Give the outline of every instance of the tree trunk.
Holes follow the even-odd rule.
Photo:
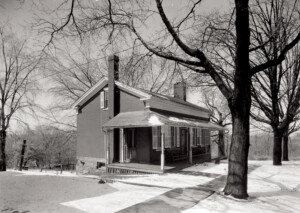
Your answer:
[[[288,136],[289,135],[285,134],[283,136],[283,147],[282,160],[285,161],[289,161],[288,152]]]
[[[21,155],[19,167],[19,171],[22,171],[24,158],[26,146],[26,140],[24,140],[23,143],[21,151]]]
[[[6,171],[6,156],[5,152],[6,138],[6,132],[5,130],[1,130],[0,133],[0,171]]]
[[[237,198],[244,199],[248,198],[247,189],[247,178],[248,164],[249,140],[249,118],[247,123],[246,117],[242,116],[235,115],[233,118],[233,132],[231,146],[230,145],[229,162],[227,182],[224,191],[225,195],[231,195]]]
[[[224,136],[224,131],[222,130],[220,131],[219,131],[218,135],[219,139],[218,144],[218,156],[221,160],[222,159],[226,157],[225,152]]]
[[[249,140],[250,118],[251,96],[251,76],[249,60],[250,31],[249,26],[249,21],[248,0],[235,0],[236,10],[236,45],[237,45],[235,62],[236,68],[234,78],[234,89],[232,97],[229,98],[228,102],[232,116],[233,126],[232,139],[230,147],[227,182],[224,191],[224,195],[231,195],[236,198],[245,199],[248,197],[247,190],[248,155],[249,149]]]
[[[279,131],[277,130],[273,130],[274,133],[273,134],[273,165],[282,165],[282,160],[281,162],[282,154],[282,138],[283,134]]]

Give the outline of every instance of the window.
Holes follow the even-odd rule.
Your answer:
[[[164,129],[163,133],[164,131],[164,136],[165,148],[171,148],[172,139],[171,128],[172,127],[167,126],[163,126],[163,131]]]
[[[135,133],[134,129],[127,129],[126,139],[127,143],[127,147],[130,148],[134,148],[136,147],[135,140]]]
[[[170,126],[163,126],[161,127],[152,127],[152,145],[153,149],[156,149],[161,148],[161,135],[163,129],[164,135],[164,140],[165,148],[171,148],[180,147],[180,132],[178,127]]]
[[[173,127],[172,125],[171,130],[171,147],[175,147],[178,146],[179,136],[178,131],[178,127]]]
[[[103,109],[107,109],[108,107],[108,88],[104,88],[104,90],[100,92],[100,108]]]
[[[210,130],[206,129],[201,129],[201,137],[200,135],[201,140],[200,144],[201,146],[205,146],[210,145]]]
[[[153,149],[157,149],[161,147],[161,127],[152,127],[152,145]]]
[[[190,132],[191,142],[193,146],[200,146],[201,144],[201,129],[199,128],[192,128]]]

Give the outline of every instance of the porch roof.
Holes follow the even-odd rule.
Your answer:
[[[116,116],[103,125],[103,129],[124,128],[143,127],[162,126],[166,125],[170,126],[187,127],[195,127],[213,130],[225,130],[225,128],[219,125],[206,121],[199,120],[179,117],[166,115],[148,110],[149,111],[144,111],[124,112],[120,113]]]

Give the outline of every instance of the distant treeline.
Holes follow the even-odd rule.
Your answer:
[[[273,134],[269,133],[260,133],[258,134],[252,134],[250,137],[250,146],[248,159],[253,160],[259,160],[272,159],[273,147]],[[289,159],[292,160],[300,159],[300,133],[294,133],[293,135],[289,137]]]

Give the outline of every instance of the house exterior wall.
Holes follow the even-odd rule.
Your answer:
[[[80,110],[81,111],[77,116],[77,162],[76,169],[77,173],[89,173],[96,169],[97,162],[105,162],[105,154],[104,134],[101,128],[102,124],[108,121],[108,111],[106,110],[100,109],[100,91],[84,105]]]
[[[104,133],[102,129],[102,125],[106,123],[109,119],[108,109],[100,109],[100,94],[101,90],[94,96],[83,106],[80,108],[80,112],[77,116],[77,159],[76,172],[80,174],[87,173],[92,173],[96,170],[97,162],[106,163],[106,148],[104,138]],[[120,90],[120,101],[119,108],[120,112],[133,111],[143,110],[144,106],[143,101],[141,101],[136,97]],[[115,153],[112,149],[111,152],[111,159]],[[110,144],[111,148],[117,145],[115,144]]]
[[[143,110],[144,110],[144,105],[143,101],[139,100],[139,98],[125,92],[121,90],[120,93],[120,112],[140,111]]]

